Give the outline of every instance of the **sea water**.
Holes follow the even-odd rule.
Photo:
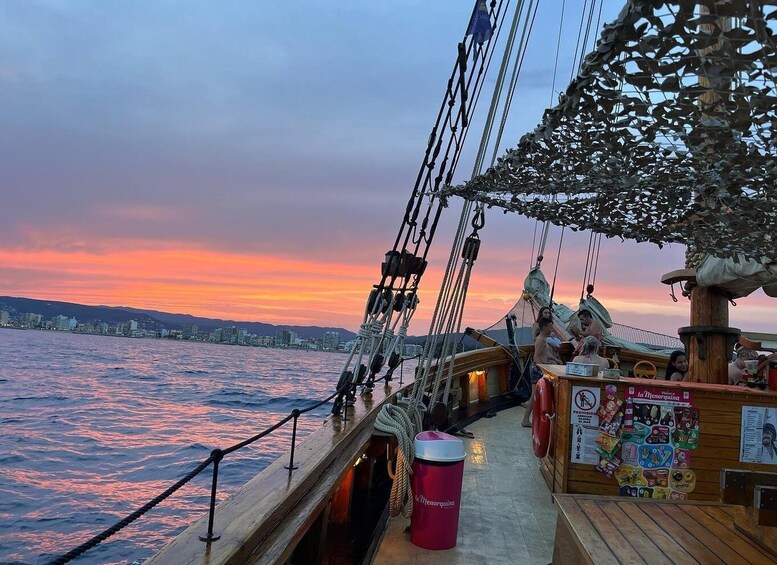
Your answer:
[[[109,337],[54,332],[1,329],[0,334],[0,563],[44,563],[83,543],[158,495],[209,456],[213,448],[226,448],[261,431],[296,409],[308,406],[332,394],[347,356],[334,353],[219,345],[207,343]],[[208,510],[212,473],[209,467],[183,488],[123,530],[86,553],[76,563],[129,563],[149,557]],[[225,458],[219,468],[218,501],[222,500],[290,448],[291,424],[264,439]],[[321,427],[332,405],[325,405],[299,418],[298,439]]]

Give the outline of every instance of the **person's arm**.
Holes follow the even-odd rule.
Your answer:
[[[603,334],[603,330],[601,326],[598,321],[594,319],[581,333],[581,336],[585,337],[586,336],[593,336],[599,338]]]
[[[673,381],[682,381],[684,380],[684,376],[680,373],[679,372],[675,372],[671,375],[670,380]]]

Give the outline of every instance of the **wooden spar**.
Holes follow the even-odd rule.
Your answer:
[[[740,333],[738,329],[729,327],[728,297],[724,292],[715,288],[702,288],[691,283],[686,287],[690,294],[690,326],[677,330],[685,346],[688,362],[688,381],[723,384],[728,384],[727,365],[731,357],[733,347]],[[721,98],[707,77],[699,76],[699,85],[710,89],[700,96],[699,103],[708,108],[714,108]],[[731,29],[731,18],[718,18],[716,25],[723,31]],[[718,49],[719,43],[702,50],[702,55]],[[703,24],[701,29],[709,33],[713,33],[713,24]],[[709,13],[709,7],[699,4],[700,14]]]

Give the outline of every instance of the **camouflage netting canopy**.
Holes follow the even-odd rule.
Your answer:
[[[774,257],[777,234],[777,116],[775,28],[777,24],[777,1],[713,0],[680,1],[629,0],[616,21],[604,27],[595,51],[586,56],[580,71],[554,108],[546,110],[541,124],[485,173],[462,186],[445,188],[443,195],[453,194],[575,229],[590,229],[605,235],[661,244],[675,242],[692,245],[696,250],[725,258],[741,252],[748,257]]]

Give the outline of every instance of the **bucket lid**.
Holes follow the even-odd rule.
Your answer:
[[[420,433],[415,437],[414,444],[416,454],[416,458],[436,462],[456,462],[465,459],[465,455],[463,443],[459,438],[442,432],[432,431],[425,431]]]

